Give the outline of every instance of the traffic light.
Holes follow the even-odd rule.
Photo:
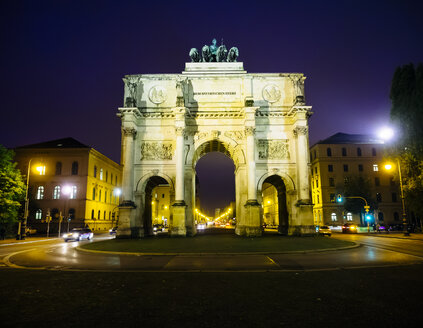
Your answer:
[[[366,214],[365,217],[366,221],[371,221],[373,217],[372,216],[371,214]]]
[[[338,203],[341,203],[343,200],[341,195],[339,194],[338,193],[336,200]]]

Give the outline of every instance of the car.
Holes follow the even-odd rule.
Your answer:
[[[331,235],[331,230],[329,226],[323,225],[321,226],[319,226],[317,230],[318,234],[318,235],[322,235],[324,236],[326,235],[330,237]]]
[[[75,228],[70,231],[71,232],[65,233],[63,234],[63,238],[65,242],[68,242],[70,240],[79,241],[83,239],[90,240],[93,238],[93,233],[91,229],[87,228]]]
[[[357,233],[358,228],[356,224],[351,223],[347,223],[342,226],[342,233]]]
[[[197,225],[197,230],[202,230],[206,229],[206,224],[204,223],[200,223],[198,224]]]
[[[116,235],[116,234],[118,227],[116,226],[117,227],[113,227],[113,228],[109,230],[109,234],[112,235]]]
[[[162,224],[154,224],[153,227],[153,232],[160,232],[158,231],[162,232],[164,227],[163,226]]]

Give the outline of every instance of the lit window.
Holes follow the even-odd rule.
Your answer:
[[[60,199],[61,187],[59,186],[55,186],[54,188],[53,195],[53,199]]]
[[[347,215],[347,221],[352,221],[353,219],[352,213],[348,212]]]
[[[37,192],[36,199],[40,200],[44,198],[44,188],[43,186],[39,186],[37,190]]]
[[[70,200],[71,199],[76,199],[77,190],[77,186],[71,186]]]
[[[42,219],[42,211],[41,209],[37,209],[36,213],[35,214],[35,219],[40,220]]]
[[[378,164],[373,164],[373,171],[379,171]]]
[[[39,172],[39,175],[45,175],[45,173],[46,167],[44,166],[39,166],[35,169]]]
[[[331,220],[333,221],[337,221],[337,218],[336,213],[331,213]]]
[[[100,169],[99,179],[102,180],[103,180],[103,168]]]

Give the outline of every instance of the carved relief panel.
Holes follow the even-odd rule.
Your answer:
[[[149,142],[143,142],[141,145],[141,160],[172,160],[173,152],[173,146],[172,142],[153,141]]]
[[[258,149],[259,159],[263,160],[286,159],[290,158],[289,148],[289,144],[287,139],[283,140],[258,140]]]

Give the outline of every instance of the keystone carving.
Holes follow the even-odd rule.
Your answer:
[[[270,159],[268,160],[281,159],[289,159],[290,157],[288,140],[258,140],[258,147],[259,159],[265,160]]]
[[[144,142],[141,146],[141,160],[172,160],[173,151],[173,147],[172,143],[168,142],[167,143],[161,142]]]

